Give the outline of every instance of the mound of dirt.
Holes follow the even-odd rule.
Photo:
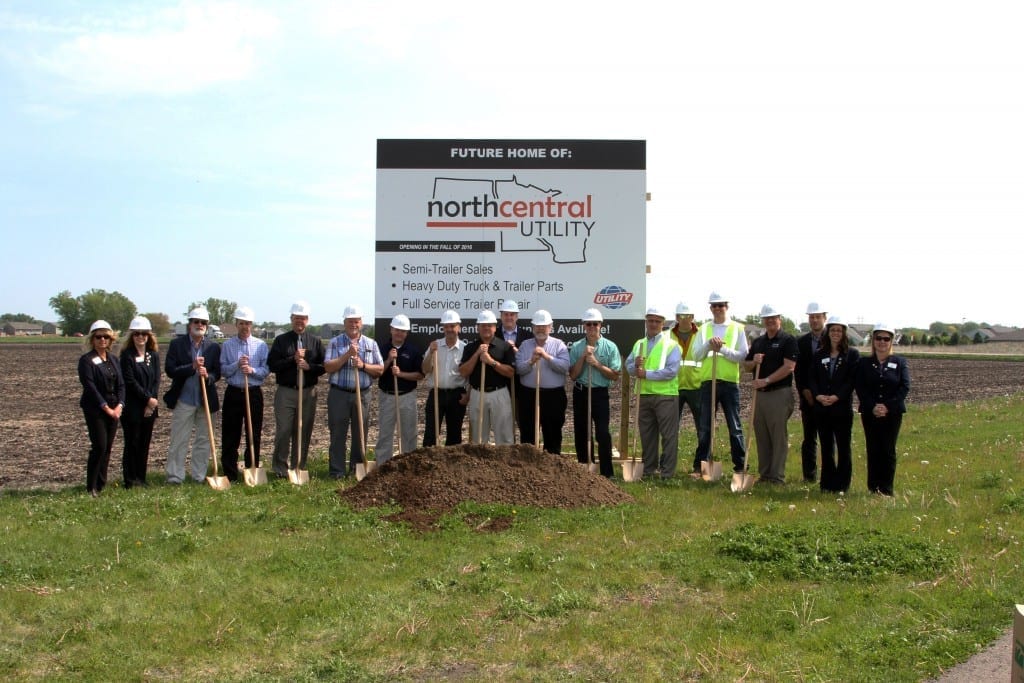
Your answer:
[[[338,495],[356,510],[387,505],[399,505],[403,510],[390,518],[409,523],[420,530],[432,527],[441,516],[463,502],[561,508],[616,505],[633,501],[632,497],[604,477],[590,472],[573,458],[555,456],[528,445],[496,446],[465,444],[456,446],[423,448],[394,457],[355,485],[341,490]],[[507,527],[507,520],[486,520],[476,528],[483,530],[496,530]]]

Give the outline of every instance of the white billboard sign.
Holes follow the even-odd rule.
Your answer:
[[[555,319],[554,334],[572,340],[583,334],[578,322],[585,308],[598,307],[608,324],[607,334],[621,346],[630,342],[621,335],[639,336],[645,305],[646,150],[644,141],[536,140],[378,140],[376,232],[376,323],[383,337],[391,316],[404,312],[413,322],[413,334],[437,335],[439,315],[448,308],[458,312],[469,330],[481,309],[496,311],[508,298],[518,302],[525,323],[536,309],[547,309]]]

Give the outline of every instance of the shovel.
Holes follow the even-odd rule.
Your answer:
[[[702,461],[701,466],[701,477],[704,481],[708,481],[712,482],[720,480],[722,476],[722,466],[720,462],[715,461],[713,453],[714,449],[715,436],[717,412],[717,399],[716,395],[717,379],[717,363],[718,353],[714,352],[712,360],[712,377],[711,392],[712,414],[711,435],[709,447],[709,456],[707,461]]]
[[[399,399],[398,376],[393,374],[393,379],[395,402],[395,413],[397,437],[397,442],[395,452],[399,453],[403,452],[401,419],[399,405]],[[395,366],[397,368],[397,362]]]
[[[434,409],[435,445],[440,445],[440,425],[439,380],[439,371],[438,364],[439,358],[435,351],[434,364],[434,388],[433,386]]]
[[[643,462],[636,462],[636,442],[638,430],[639,399],[640,397],[640,384],[638,379],[635,383],[635,405],[633,419],[633,429],[632,444],[630,450],[631,461],[624,461],[622,465],[624,481],[631,482],[636,482],[642,480],[643,472]],[[623,375],[628,379],[629,375]]]
[[[587,420],[588,436],[587,440],[588,452],[588,471],[591,473],[599,473],[599,468],[598,463],[595,463],[593,458],[594,448],[592,416],[592,366],[588,366],[587,410]]]
[[[536,385],[535,392],[534,417],[534,444],[535,448],[540,449],[541,432],[540,417],[540,395],[541,391],[540,382],[541,370],[539,359],[536,364],[536,376],[535,381]]]
[[[480,388],[478,392],[479,396],[478,427],[477,431],[480,444],[485,444],[486,440],[483,433],[483,425],[484,409],[485,387],[486,364],[480,361]]]
[[[230,488],[231,484],[230,480],[225,476],[219,476],[218,471],[214,432],[212,424],[211,415],[207,393],[205,379],[201,378],[201,383],[200,392],[202,396],[211,449],[210,457],[213,464],[213,476],[205,478],[212,489],[219,490],[226,490]]]
[[[296,460],[294,469],[288,469],[288,476],[291,483],[295,485],[306,485],[309,481],[309,475],[308,470],[300,469],[300,465],[302,457],[303,443],[303,423],[302,419],[303,413],[304,373],[302,369],[298,367],[298,399],[297,422],[297,445]],[[299,342],[299,348],[301,348],[301,339]]]
[[[361,456],[362,462],[355,464],[355,473],[357,481],[360,481],[375,469],[376,465],[376,461],[369,461],[366,446],[366,439],[361,398],[361,384],[358,367],[354,367],[356,398],[357,419],[358,423],[361,449]]]
[[[751,445],[751,435],[754,429],[754,419],[758,392],[754,388],[751,406],[750,426],[746,438],[746,445],[742,472],[738,472],[733,474],[730,490],[735,493],[748,491],[755,484],[756,477],[748,473],[749,454]],[[755,365],[753,380],[755,383],[759,378],[760,364]]]
[[[253,431],[251,409],[249,401],[249,388],[247,378],[243,377],[244,381],[243,387],[248,444],[249,462],[251,466],[243,470],[244,482],[251,487],[268,483],[267,476],[265,469],[261,468],[255,459],[254,446],[254,435]]]

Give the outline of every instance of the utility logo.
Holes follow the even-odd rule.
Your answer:
[[[435,177],[432,197],[427,201],[425,226],[430,230],[474,229],[496,231],[501,252],[551,252],[554,263],[585,263],[587,243],[597,222],[593,217],[593,195],[562,198],[562,190],[523,183],[514,175],[510,178],[475,179]]]
[[[633,293],[627,291],[622,287],[618,285],[609,285],[602,288],[594,297],[593,302],[597,304],[613,310],[620,309],[630,304],[633,297]]]

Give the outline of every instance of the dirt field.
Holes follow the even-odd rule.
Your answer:
[[[83,485],[88,441],[84,422],[78,405],[81,389],[76,373],[77,358],[84,350],[75,344],[0,344],[0,489],[53,488]],[[911,403],[956,402],[1024,391],[1024,363],[993,361],[957,361],[934,359],[910,359],[913,386],[910,398]],[[150,460],[150,472],[162,475],[169,434],[170,412],[164,410],[157,423]],[[325,387],[321,379],[317,421],[311,445],[311,457],[326,458],[327,442]],[[275,387],[272,376],[265,386],[264,462],[268,461],[275,427],[272,406]],[[120,481],[120,439],[110,461],[109,482]],[[619,395],[613,391],[613,434],[617,434]],[[371,447],[376,438],[376,421],[374,413],[368,438]],[[566,435],[571,435],[571,409],[565,429]],[[426,399],[426,390],[421,390],[420,403]],[[750,402],[744,397],[743,406]]]

